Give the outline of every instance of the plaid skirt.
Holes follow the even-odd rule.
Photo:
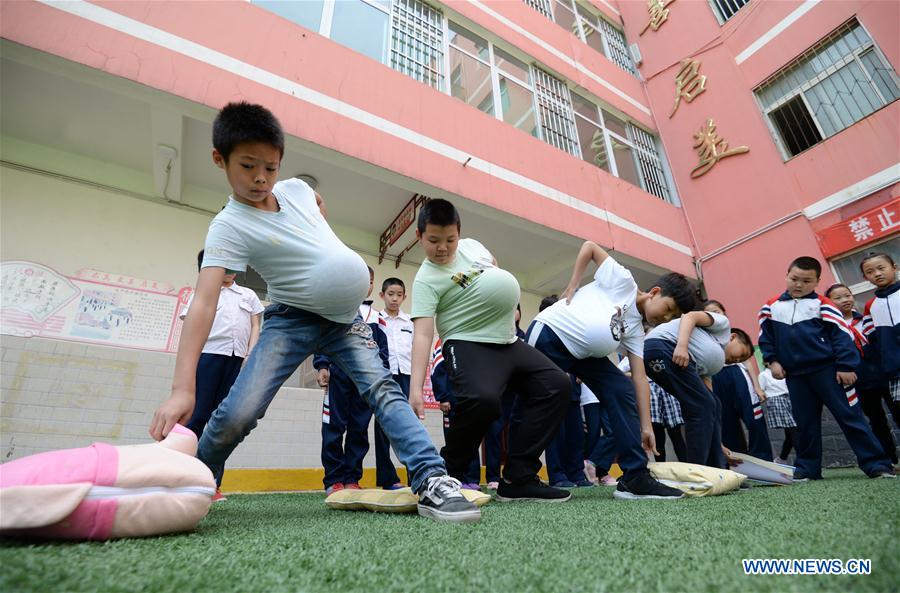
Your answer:
[[[892,400],[896,402],[900,402],[900,378],[890,380],[890,392]]]
[[[679,403],[677,399],[651,380],[649,380],[651,394],[650,399],[650,404],[651,422],[657,424],[662,424],[669,429],[684,424]]]
[[[792,428],[797,426],[792,414],[790,398],[787,394],[766,399],[765,403],[765,415],[767,428],[771,429],[778,428]]]

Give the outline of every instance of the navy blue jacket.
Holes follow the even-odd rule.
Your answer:
[[[841,372],[855,372],[860,362],[860,354],[855,342],[853,332],[834,303],[828,299],[813,292],[795,300],[787,292],[768,301],[761,309],[759,315],[760,331],[759,346],[766,363],[779,362],[788,374],[799,375],[812,373],[832,365]]]
[[[875,297],[867,303],[864,314],[863,325],[863,334],[868,341],[873,358],[883,376],[890,379],[900,379],[900,282],[894,282],[890,287],[875,290]]]

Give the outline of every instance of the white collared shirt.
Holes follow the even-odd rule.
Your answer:
[[[411,358],[413,331],[413,323],[410,316],[401,310],[397,317],[391,317],[385,309],[379,315],[386,322],[384,327],[388,340],[390,370],[392,374],[411,374]]]
[[[236,282],[228,287],[221,287],[215,317],[207,340],[202,350],[203,353],[211,354],[232,355],[245,358],[248,353],[251,330],[251,316],[262,313],[264,309],[257,296],[251,289],[238,286]],[[184,319],[192,303],[193,293],[187,304],[179,314],[179,319]]]

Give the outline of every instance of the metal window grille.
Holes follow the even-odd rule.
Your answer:
[[[527,5],[540,13],[547,18],[552,19],[552,8],[550,4],[551,0],[524,0]]]
[[[654,137],[642,129],[629,124],[630,135],[634,144],[641,177],[646,191],[666,201],[671,201],[668,185],[663,167],[662,161],[657,150]]]
[[[900,80],[864,30],[855,19],[836,30],[797,59],[785,66],[757,88],[755,94],[768,118],[771,129],[786,158],[793,156],[846,128],[900,97]]]
[[[605,20],[601,18],[600,23],[605,40],[609,49],[608,56],[617,66],[633,75],[637,74],[630,54],[627,47],[627,43],[623,32]]]
[[[544,141],[573,155],[580,158],[580,153],[571,98],[567,87],[563,82],[542,70],[534,67],[535,88],[542,135]]]
[[[723,23],[727,21],[744,6],[749,3],[750,0],[709,0],[714,6],[722,22]]]
[[[443,18],[441,12],[417,0],[392,0],[392,28],[391,61],[392,68],[439,90],[443,88],[444,62]]]

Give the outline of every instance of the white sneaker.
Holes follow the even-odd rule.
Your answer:
[[[439,521],[462,523],[479,521],[481,517],[481,511],[477,506],[467,500],[460,491],[461,483],[457,480],[447,475],[428,477],[419,496],[419,501],[417,507],[419,515]]]

